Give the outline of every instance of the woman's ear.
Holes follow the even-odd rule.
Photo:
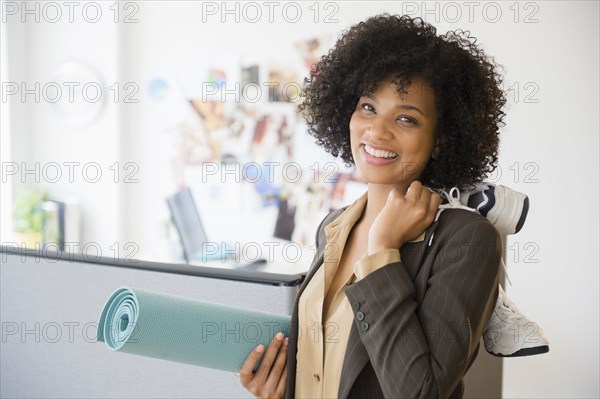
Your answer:
[[[443,134],[439,134],[436,140],[434,148],[431,157],[432,159],[436,160],[439,155],[441,148],[445,141],[445,137]]]

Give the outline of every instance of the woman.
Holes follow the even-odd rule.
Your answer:
[[[449,209],[435,217],[442,198],[432,190],[466,187],[480,181],[495,168],[505,97],[500,89],[501,79],[494,65],[466,34],[452,32],[438,37],[435,28],[421,20],[383,14],[354,25],[338,41],[334,49],[317,64],[307,84],[301,109],[306,113],[310,132],[328,152],[354,164],[368,188],[365,194],[349,206],[333,212],[323,220],[317,231],[317,253],[294,306],[289,339],[278,333],[267,349],[259,345],[248,357],[240,371],[240,383],[257,397],[462,397],[463,377],[476,356],[482,332],[490,317],[497,296],[501,244],[497,230],[482,216],[462,209]],[[256,373],[252,371],[264,351],[264,357]]]

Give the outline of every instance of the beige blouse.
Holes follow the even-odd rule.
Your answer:
[[[354,272],[340,289],[334,295],[327,314],[323,315],[323,301],[335,274],[350,231],[363,212],[367,201],[367,193],[365,193],[345,210],[338,218],[325,227],[326,241],[323,266],[319,268],[304,290],[299,300],[298,313],[299,324],[295,394],[295,398],[337,398],[343,362],[350,330],[354,318],[350,304],[344,293],[344,287],[362,279],[370,273],[388,264],[400,261],[399,249],[385,249],[368,256],[366,252],[355,265]]]

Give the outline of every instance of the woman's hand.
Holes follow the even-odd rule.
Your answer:
[[[266,351],[258,369],[255,374],[253,371],[257,363],[264,351],[263,345],[260,345],[251,352],[241,367],[239,374],[241,384],[256,397],[261,398],[283,398],[286,388],[287,366],[287,340],[281,332],[276,334]]]
[[[368,254],[370,255],[382,249],[391,248],[400,248],[405,242],[417,239],[433,221],[438,207],[441,202],[441,197],[436,193],[432,192],[418,181],[413,181],[405,196],[396,187],[390,191],[386,204],[374,221],[369,231],[368,244]]]

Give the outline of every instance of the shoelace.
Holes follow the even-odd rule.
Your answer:
[[[448,202],[447,204],[442,204],[438,206],[438,210],[434,219],[434,222],[436,222],[441,214],[445,209],[464,209],[469,211],[476,212],[476,210],[463,205],[460,202],[460,190],[456,187],[452,187],[449,192],[444,190],[440,190],[440,195],[445,196]],[[429,241],[428,246],[431,246],[435,231],[431,236]]]
[[[512,320],[519,321],[523,319],[523,315],[516,306],[509,300],[501,286],[499,288],[501,292],[498,297],[500,302],[505,310],[502,311],[502,315],[507,318]]]
[[[460,190],[456,187],[452,187],[449,192],[442,189],[440,192],[441,195],[445,196],[448,202],[447,204],[439,205],[437,213],[434,219],[434,222],[437,221],[443,210],[448,209],[464,209],[473,212],[478,212],[478,208],[479,209],[488,202],[488,198],[484,190],[482,190],[484,201],[478,206],[477,210],[464,205],[460,203]],[[500,262],[506,278],[510,285],[512,286],[512,283],[509,277],[508,272],[506,266],[502,257],[501,256]],[[427,246],[431,246],[435,231],[432,235]],[[475,192],[484,187],[482,186],[488,187],[487,185],[483,185],[474,190]]]
[[[452,187],[448,193],[442,189],[441,191],[441,195],[445,196],[448,201],[448,204],[439,205],[437,213],[434,222],[437,221],[440,215],[444,209],[464,209],[469,211],[476,212],[476,210],[467,206],[460,204],[460,190],[456,187]]]
[[[476,185],[475,189],[474,189],[470,192],[470,196],[476,194],[476,193],[480,193],[482,197],[482,201],[477,205],[477,211],[480,212],[481,208],[485,207],[488,204],[489,200],[487,193],[490,187],[487,183],[481,183]]]

